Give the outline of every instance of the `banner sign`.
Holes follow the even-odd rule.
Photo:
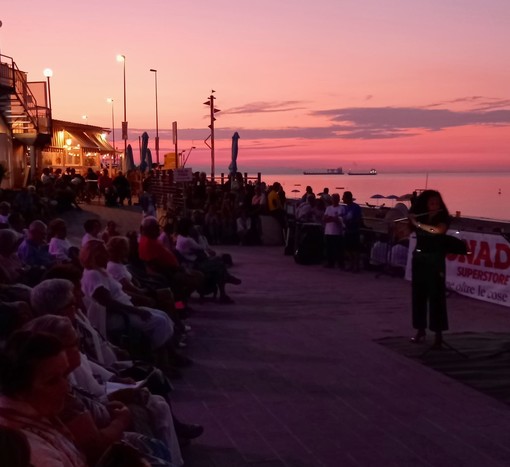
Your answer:
[[[174,182],[191,182],[193,179],[193,173],[192,168],[178,168],[174,170],[173,178]]]
[[[471,253],[470,255],[462,255],[450,254],[446,256],[446,285],[448,289],[463,295],[501,305],[510,307],[510,244],[503,236],[496,234],[487,234],[472,232],[461,232],[449,230],[448,234],[459,238],[466,242]],[[406,279],[411,280],[412,276],[411,264],[413,251],[416,243],[416,238],[414,234],[410,238],[409,252],[406,273]]]

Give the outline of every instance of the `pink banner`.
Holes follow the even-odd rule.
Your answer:
[[[449,231],[448,234],[464,240],[467,244],[471,254],[466,256],[450,254],[446,258],[446,284],[448,289],[463,295],[505,306],[510,306],[510,244],[503,236],[496,234],[487,234],[468,232]],[[410,240],[409,252],[406,273],[406,279],[410,280],[412,275],[411,270],[411,260],[416,240],[413,233]]]

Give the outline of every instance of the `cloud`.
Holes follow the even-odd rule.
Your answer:
[[[315,111],[312,115],[328,117],[331,121],[340,123],[350,127],[350,131],[340,137],[352,137],[352,133],[365,132],[370,136],[393,137],[408,136],[407,131],[440,131],[448,128],[472,125],[480,125],[503,126],[510,125],[510,110],[488,110],[454,111],[447,109],[439,109],[404,107],[373,107],[369,108],[344,108]]]
[[[247,114],[264,113],[285,112],[290,111],[303,110],[303,101],[281,101],[265,102],[261,101],[257,102],[248,103],[242,106],[229,109],[222,112],[224,114]]]
[[[503,127],[510,125],[510,100],[477,96],[470,96],[419,107],[357,107],[326,109],[311,112],[311,116],[327,118],[331,124],[321,126],[270,128],[216,127],[214,136],[219,140],[231,139],[236,130],[242,139],[255,141],[285,139],[300,139],[309,140],[330,139],[363,140],[407,138],[427,132],[437,132],[452,128],[466,126],[480,126]],[[254,103],[238,108],[236,112],[241,113],[240,109],[265,112],[289,110],[300,101],[286,101],[276,103]],[[210,129],[204,128],[179,129],[179,139],[193,141],[197,144],[209,137]],[[447,105],[452,107],[465,104],[475,107],[469,110],[453,110],[449,108],[438,108]],[[170,130],[160,130],[160,138],[171,140],[172,134]],[[131,132],[142,134],[143,130],[132,129]]]

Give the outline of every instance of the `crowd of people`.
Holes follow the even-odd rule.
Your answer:
[[[204,431],[202,426],[179,420],[177,407],[172,402],[172,379],[182,377],[186,367],[193,363],[185,354],[189,339],[192,294],[205,303],[210,295],[218,296],[215,302],[227,305],[233,303],[227,289],[242,282],[230,272],[231,255],[220,255],[204,242],[202,226],[189,217],[176,218],[173,230],[163,230],[154,216],[144,216],[138,232],[121,232],[113,220],[104,225],[96,218],[84,221],[81,244],[73,244],[67,237],[68,226],[62,218],[54,218],[48,223],[36,218],[23,229],[11,223],[11,206],[7,203],[2,206],[0,225],[0,464],[14,466],[183,466],[182,448]]]

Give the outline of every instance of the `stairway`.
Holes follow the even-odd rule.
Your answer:
[[[34,144],[38,138],[40,131],[40,118],[47,115],[42,115],[46,109],[38,107],[37,102],[31,90],[25,73],[19,70],[16,64],[11,57],[0,55],[0,114],[11,130],[13,137],[27,144]]]

